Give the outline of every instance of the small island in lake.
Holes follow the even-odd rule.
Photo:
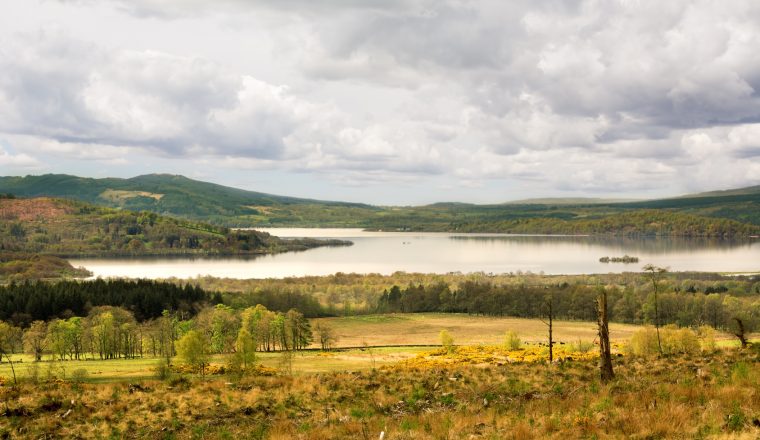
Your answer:
[[[611,257],[605,256],[600,258],[599,261],[603,263],[625,263],[623,264],[638,263],[640,258],[631,256],[625,255],[622,257]]]

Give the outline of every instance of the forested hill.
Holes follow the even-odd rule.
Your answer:
[[[325,245],[342,245],[351,243],[338,241],[305,240],[283,240],[265,233],[256,231],[232,231],[227,228],[204,223],[171,218],[148,212],[136,212],[100,207],[78,201],[47,198],[17,199],[0,197],[0,251],[7,253],[19,252],[45,254],[64,257],[79,256],[218,255],[255,255],[305,249]]]
[[[703,217],[678,212],[651,210],[636,210],[611,215],[600,218],[586,219],[581,218],[568,220],[552,218],[536,218],[462,224],[458,229],[463,232],[497,232],[519,234],[536,233],[545,234],[639,236],[704,237],[724,238],[735,237],[747,237],[760,234],[760,226],[726,219]]]
[[[59,196],[113,208],[149,211],[229,227],[352,227],[387,230],[617,235],[660,235],[716,237],[741,237],[760,234],[760,187],[711,192],[658,200],[628,201],[577,198],[573,199],[547,198],[500,204],[480,205],[461,203],[439,203],[425,206],[405,207],[379,207],[362,204],[320,201],[280,196],[242,190],[171,175],[160,174],[141,176],[129,179],[92,179],[66,175],[52,175],[17,177],[0,177],[0,193],[9,193],[18,196]]]
[[[371,212],[379,209],[367,205],[339,202],[322,201],[282,196],[244,190],[191,179],[180,175],[158,174],[143,175],[128,179],[112,178],[93,179],[61,174],[48,174],[39,176],[11,177],[0,177],[0,192],[23,197],[38,197],[43,196],[69,198],[108,207],[128,209],[134,211],[148,211],[190,219],[207,221],[228,226],[248,226],[264,223],[271,223],[270,219],[301,217],[304,212],[312,213],[312,217],[329,217],[332,210],[338,210],[340,214],[354,210]],[[276,215],[272,216],[272,210],[276,210]]]

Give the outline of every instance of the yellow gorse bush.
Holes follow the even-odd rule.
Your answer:
[[[420,353],[415,357],[401,361],[390,368],[417,368],[422,369],[466,365],[502,365],[510,363],[535,363],[548,361],[548,347],[535,344],[523,344],[523,348],[513,350],[497,345],[476,345],[455,347],[451,352],[445,349],[441,349]],[[555,345],[554,350],[554,360],[559,361],[577,361],[598,359],[599,355],[598,351],[592,350],[585,352],[578,352],[568,345]]]
[[[260,364],[256,364],[245,371],[246,374],[254,376],[273,376],[278,374],[278,369],[267,367]],[[206,366],[204,372],[207,375],[223,375],[229,372],[228,368],[222,364],[211,364]],[[172,365],[172,370],[177,373],[188,374],[194,374],[198,371],[187,365],[181,364],[179,365]]]
[[[669,325],[660,329],[660,341],[663,354],[695,354],[699,352],[701,348],[700,340],[696,332],[689,328],[680,328],[674,325]],[[653,356],[659,353],[656,328],[652,327],[647,327],[635,332],[632,336],[626,350],[628,354],[642,357]],[[715,346],[713,334],[706,336],[708,344],[713,350]]]

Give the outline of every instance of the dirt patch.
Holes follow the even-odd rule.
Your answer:
[[[99,197],[110,201],[115,203],[119,203],[123,202],[128,199],[138,197],[145,197],[152,198],[157,201],[161,200],[164,194],[160,194],[147,192],[143,191],[138,191],[116,190],[108,189],[99,195]]]
[[[33,199],[0,199],[0,219],[5,220],[10,220],[29,221],[45,219],[51,219],[72,213],[73,209],[71,207],[63,205],[59,202],[53,199],[47,198],[35,198]]]

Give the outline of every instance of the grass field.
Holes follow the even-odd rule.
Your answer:
[[[296,374],[305,374],[338,371],[360,371],[394,364],[440,345],[440,331],[445,328],[453,337],[456,345],[498,345],[503,343],[505,333],[509,330],[517,332],[523,342],[532,343],[546,342],[548,328],[541,320],[430,313],[426,314],[397,314],[315,319],[312,323],[328,324],[333,328],[338,338],[335,351],[321,352],[314,343],[312,349],[298,352],[289,360],[279,352],[259,353],[256,360],[263,366],[279,369],[287,368]],[[148,358],[109,360],[85,360],[56,362],[47,360],[35,364],[30,356],[17,354],[13,356],[17,378],[24,379],[36,374],[41,379],[52,377],[68,379],[77,374],[83,375],[88,382],[112,382],[142,380],[155,377],[154,369],[161,360],[156,358]],[[593,342],[596,337],[596,324],[592,322],[554,321],[554,340],[561,343]],[[641,326],[611,323],[611,340],[623,344]],[[1,362],[0,376],[10,380],[12,373],[9,362]],[[719,345],[723,347],[736,346],[735,342],[726,335],[720,335]],[[212,364],[225,365],[228,360],[226,355],[217,355],[212,358]]]
[[[454,338],[455,344],[471,345],[476,344],[501,344],[508,329],[517,332],[523,341],[532,342],[546,341],[547,335],[547,326],[539,319],[507,318],[453,314],[424,313],[422,314],[395,314],[315,319],[312,324],[325,323],[332,327],[338,337],[337,347],[360,347],[365,344],[376,346],[415,345],[435,345],[440,344],[439,332],[445,328]],[[579,339],[590,342],[596,338],[596,323],[575,321],[555,321],[553,328],[555,340],[565,342],[575,342]],[[610,327],[610,336],[612,340],[626,340],[641,326],[612,323]]]
[[[58,361],[44,360],[38,363],[33,362],[30,356],[17,354],[12,356],[18,380],[25,380],[35,375],[41,380],[51,377],[68,380],[84,371],[84,380],[88,382],[114,382],[143,380],[155,377],[155,368],[162,359],[158,358],[149,358],[106,360],[76,360]],[[293,356],[291,366],[293,373],[300,374],[339,371],[352,371],[365,370],[395,363],[401,360],[410,358],[423,351],[430,350],[430,347],[383,347],[377,348],[343,350],[325,353],[315,350],[298,352]],[[264,366],[280,370],[285,368],[283,353],[258,353],[257,362]],[[13,373],[10,364],[6,361],[0,364],[0,377],[11,382]],[[217,355],[212,358],[211,364],[224,365],[228,362],[227,355]]]
[[[53,438],[272,439],[382,439],[386,440],[596,438],[760,438],[760,351],[728,349],[652,357],[614,356],[616,378],[608,384],[600,382],[595,350],[577,352],[569,343],[594,340],[594,323],[556,321],[555,333],[562,362],[546,363],[545,348],[530,344],[515,351],[523,360],[503,356],[505,348],[486,344],[501,344],[505,331],[514,330],[527,342],[544,342],[547,327],[539,320],[431,314],[414,315],[380,315],[318,320],[335,328],[341,348],[328,352],[312,349],[294,353],[258,353],[257,363],[277,370],[262,374],[206,376],[172,374],[166,381],[155,380],[154,368],[162,359],[54,361],[33,362],[27,355],[13,355],[20,384],[12,386],[9,362],[0,363],[4,386],[0,385],[0,438]],[[639,326],[612,325],[613,346],[623,344]],[[437,349],[440,329],[447,329],[459,345],[451,350]],[[212,364],[225,365],[227,356],[213,356]],[[736,345],[729,339],[721,339],[719,346]]]

